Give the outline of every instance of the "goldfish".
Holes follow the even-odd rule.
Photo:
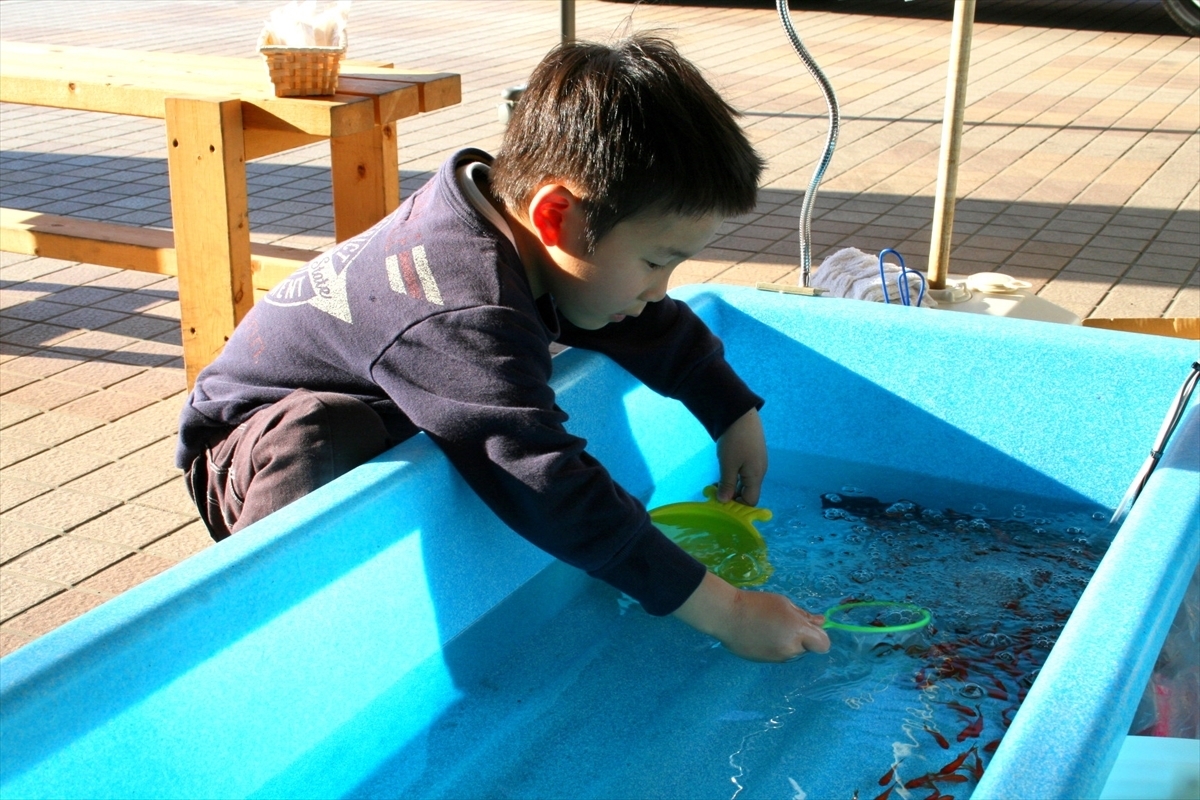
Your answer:
[[[890,769],[880,778],[878,782],[880,786],[886,785],[892,781],[895,773],[895,765]]]
[[[924,726],[924,730],[932,736],[939,745],[944,749],[949,749],[949,744],[943,735],[927,726]]]
[[[976,706],[978,714],[975,720],[966,727],[958,734],[957,741],[961,742],[970,737],[978,737],[982,731],[983,725],[983,719],[981,710]]]
[[[969,754],[973,752],[975,748],[973,747],[962,753],[950,763],[946,765],[939,771],[938,775],[947,775],[955,772],[962,766]]]
[[[984,771],[984,767],[981,758],[976,750],[974,757],[974,762],[970,769],[972,775],[977,781],[982,778]]]

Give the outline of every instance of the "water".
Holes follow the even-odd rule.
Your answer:
[[[447,651],[463,698],[358,788],[358,796],[481,797],[848,798],[955,796],[968,797],[1110,540],[1107,509],[995,493],[969,485],[926,487],[912,476],[860,473],[851,465],[799,464],[777,456],[763,499],[776,516],[762,525],[775,573],[763,588],[785,594],[815,613],[852,598],[915,602],[933,612],[929,628],[905,634],[868,635],[831,631],[832,650],[783,665],[746,663],[673,619],[652,619],[626,598],[594,580],[582,582],[578,595],[544,626],[521,631],[519,611],[494,631],[476,631],[474,636],[505,643],[504,655],[488,661],[477,646],[454,642]]]

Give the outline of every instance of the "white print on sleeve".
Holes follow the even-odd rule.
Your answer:
[[[309,305],[347,323],[352,324],[346,281],[348,269],[370,241],[379,231],[380,225],[371,229],[325,253],[290,275],[264,296],[263,301],[272,305],[283,307]]]
[[[390,288],[398,294],[405,294],[417,299],[423,299],[438,306],[445,305],[438,285],[430,267],[426,251],[424,245],[418,245],[408,250],[402,250],[397,254],[386,256],[385,263]]]

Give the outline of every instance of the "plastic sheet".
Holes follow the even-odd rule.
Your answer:
[[[1200,739],[1200,565],[1194,573],[1165,641],[1130,729],[1131,734],[1149,736]]]

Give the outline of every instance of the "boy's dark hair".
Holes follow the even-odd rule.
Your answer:
[[[754,209],[758,183],[764,164],[734,119],[741,115],[722,98],[668,40],[650,35],[636,35],[609,46],[584,42],[565,43],[551,51],[532,73],[525,92],[516,105],[491,173],[491,188],[512,212],[521,213],[539,187],[556,180],[583,194],[586,242],[589,252],[619,221],[647,210],[695,217],[716,211],[730,217]]]

